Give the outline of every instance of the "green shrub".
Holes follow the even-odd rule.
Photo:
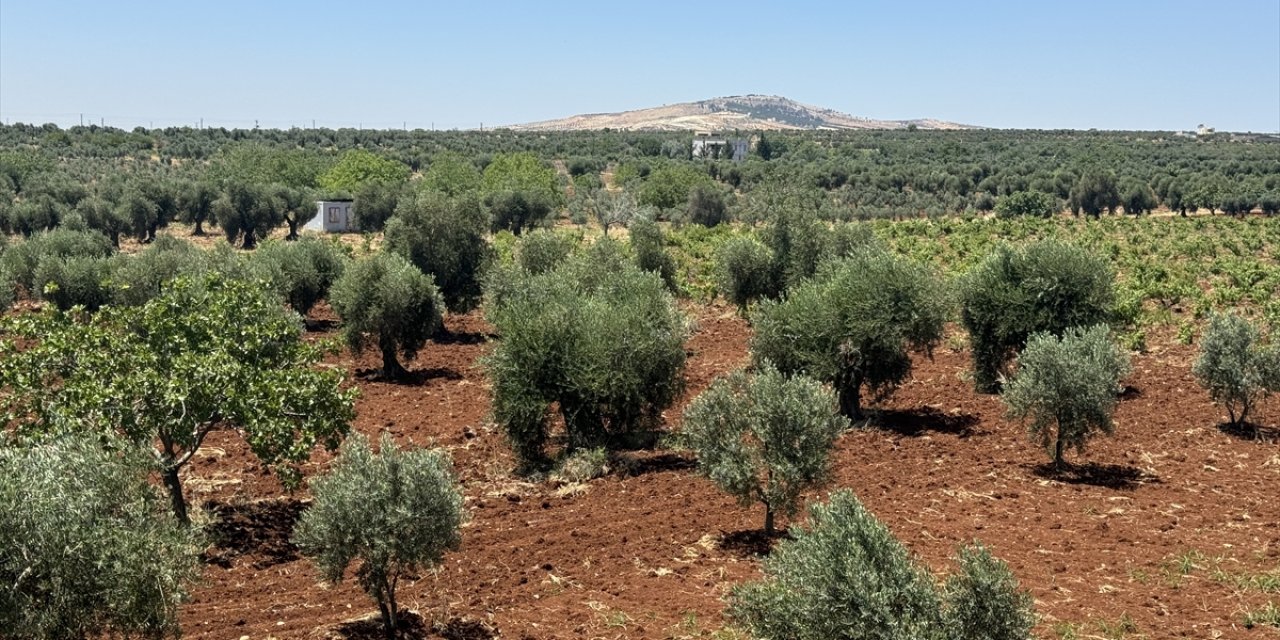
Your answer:
[[[501,269],[490,282],[485,310],[502,338],[486,362],[493,380],[495,421],[504,428],[524,466],[545,462],[549,431],[548,407],[556,403],[566,425],[566,453],[585,448],[631,446],[636,435],[650,433],[661,420],[661,413],[681,393],[687,323],[657,275],[640,271],[630,264],[613,242],[603,238],[556,269],[535,275],[518,268]]]
[[[90,311],[95,311],[112,300],[112,277],[120,262],[119,256],[101,257],[69,256],[64,257],[46,255],[41,258],[34,275],[34,281],[39,298],[50,302],[62,310],[68,310],[75,306],[81,306]]]
[[[940,278],[923,265],[887,252],[867,250],[845,259],[830,262],[816,278],[795,288],[784,300],[760,303],[751,318],[756,331],[751,345],[754,362],[770,361],[786,374],[805,374],[833,385],[839,395],[841,412],[853,420],[862,419],[861,396],[864,385],[877,399],[890,394],[912,370],[909,349],[931,350],[941,339],[947,309]]]
[[[745,313],[749,304],[755,300],[776,295],[777,291],[773,276],[773,255],[768,247],[751,235],[739,235],[731,238],[722,245],[716,255],[717,287],[727,300],[738,306],[740,312]]]
[[[531,274],[535,275],[551,271],[568,259],[580,242],[580,238],[576,235],[566,234],[547,229],[539,229],[524,235],[519,242],[517,253],[518,264]]]
[[[381,374],[388,379],[402,379],[407,373],[397,357],[397,352],[407,358],[414,357],[441,325],[444,302],[431,278],[401,256],[383,251],[349,265],[332,287],[329,301],[343,322],[343,337],[353,352],[359,353],[375,343],[381,353],[383,363]]]
[[[257,269],[272,284],[276,291],[295,311],[304,316],[321,300],[327,297],[329,290],[342,274],[346,258],[340,245],[332,241],[315,238],[303,238],[296,241],[267,243],[254,253],[252,260],[256,263]]]
[[[724,193],[714,185],[708,184],[699,184],[690,188],[687,205],[687,220],[691,223],[709,227],[715,226],[728,220],[727,208]]]
[[[674,260],[666,248],[664,234],[656,221],[649,217],[642,216],[633,220],[629,228],[630,234],[630,242],[636,266],[641,270],[658,274],[669,290],[676,291],[675,273],[676,269]]]
[[[1259,330],[1245,319],[1233,314],[1214,314],[1201,339],[1201,352],[1193,366],[1193,372],[1200,384],[1206,388],[1214,402],[1224,405],[1228,411],[1231,425],[1238,426],[1246,424],[1251,410],[1262,397],[1271,392],[1280,391],[1280,347],[1264,342]]]
[[[789,290],[815,274],[819,265],[827,255],[829,231],[817,216],[816,211],[801,204],[784,202],[767,212],[767,222],[761,238],[773,253],[773,279],[779,293]]]
[[[943,588],[944,609],[943,616],[944,637],[948,640],[1024,640],[1030,637],[1030,631],[1035,623],[1032,600],[1029,594],[1019,589],[1017,582],[1006,564],[991,555],[988,549],[979,542],[961,549],[957,559],[961,569],[947,578]]]
[[[773,535],[775,512],[793,517],[802,491],[825,483],[830,477],[830,453],[837,436],[850,425],[839,415],[834,393],[802,375],[790,379],[766,363],[757,375],[749,376],[743,370],[719,379],[693,401],[685,412],[682,431],[686,443],[697,453],[700,473],[737,498],[743,507],[760,501],[765,507],[765,533]]]
[[[380,182],[374,181],[365,183],[356,191],[351,212],[353,225],[362,232],[371,233],[382,231],[390,218],[394,215],[399,201],[406,190],[405,182]]]
[[[961,574],[939,592],[932,577],[910,555],[890,531],[862,506],[853,493],[844,489],[832,495],[828,503],[810,505],[808,523],[792,528],[792,538],[781,542],[763,562],[764,580],[735,587],[730,594],[729,615],[754,637],[799,640],[946,640],[976,638],[1027,638],[1032,616],[1030,599],[1021,591],[1003,563],[987,557],[984,549],[961,551]],[[983,612],[980,602],[991,608]]]
[[[206,254],[189,242],[173,236],[162,235],[142,251],[123,261],[114,274],[113,304],[138,307],[159,295],[165,283],[182,275],[198,275],[212,254]]]
[[[350,564],[359,562],[354,576],[363,590],[377,602],[388,638],[398,638],[399,608],[396,596],[398,583],[404,578],[440,564],[446,551],[458,548],[464,506],[447,453],[440,450],[399,450],[389,436],[383,435],[377,454],[373,452],[366,438],[354,433],[342,446],[341,452],[329,471],[311,482],[315,502],[301,515],[293,539],[303,553],[312,557],[327,582],[340,583]]]
[[[1068,327],[1107,323],[1115,302],[1113,271],[1104,260],[1082,249],[1052,240],[1044,240],[1019,249],[1001,246],[963,278],[960,283],[961,321],[969,334],[973,361],[975,385],[980,393],[994,393],[1008,363],[1034,332],[1046,332],[1061,336]]]
[[[1056,209],[1057,204],[1053,196],[1037,191],[1019,191],[1000,198],[994,208],[996,215],[1001,218],[1025,217],[1047,217],[1053,214]]]
[[[32,234],[23,241],[7,248],[0,256],[0,270],[9,286],[24,291],[31,297],[39,297],[44,283],[37,283],[36,272],[42,260],[52,258],[64,259],[73,257],[86,258],[98,258],[112,255],[114,251],[109,239],[100,233],[85,230],[56,229]]]
[[[5,637],[16,640],[132,636],[160,637],[178,634],[178,605],[186,598],[186,586],[200,575],[198,557],[201,547],[191,531],[177,523],[147,480],[147,462],[143,456],[106,451],[96,440],[64,438],[30,446],[0,446],[0,555],[0,624]]]
[[[637,199],[640,204],[652,206],[661,210],[672,209],[686,205],[694,188],[700,185],[709,185],[713,182],[709,175],[692,164],[682,163],[664,163],[651,171],[637,189]]]
[[[1018,371],[1002,391],[1002,398],[1013,417],[1030,419],[1030,433],[1051,455],[1055,465],[1062,466],[1065,447],[1072,447],[1082,453],[1087,440],[1098,432],[1111,434],[1113,429],[1111,415],[1117,402],[1120,380],[1130,371],[1129,356],[1115,345],[1106,326],[1099,325],[1089,328],[1074,327],[1066,330],[1060,339],[1048,332],[1033,334],[1018,359]]]
[[[484,272],[492,261],[493,252],[486,239],[486,215],[479,201],[473,196],[448,197],[434,191],[423,191],[413,198],[402,200],[394,217],[387,223],[385,236],[386,250],[405,257],[424,273],[432,277],[450,310],[464,312],[478,304],[482,296],[482,281]]]

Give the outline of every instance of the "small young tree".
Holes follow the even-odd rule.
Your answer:
[[[578,234],[567,234],[548,229],[538,229],[524,235],[519,242],[516,255],[517,264],[530,274],[535,275],[551,271],[566,261],[582,240]]]
[[[658,224],[651,217],[641,216],[632,221],[630,228],[630,241],[636,266],[643,271],[657,273],[670,291],[676,291],[675,273],[676,269],[675,261],[664,246],[664,235]]]
[[[756,331],[751,345],[754,362],[770,361],[787,374],[805,374],[832,384],[839,395],[841,412],[852,420],[863,419],[861,396],[864,386],[878,398],[890,394],[911,371],[910,349],[931,350],[941,339],[947,309],[940,279],[921,264],[886,252],[868,249],[843,260],[830,262],[817,277],[791,291],[784,300],[761,302],[751,319]]]
[[[1235,314],[1215,314],[1201,339],[1201,352],[1193,367],[1193,372],[1201,384],[1208,390],[1213,401],[1226,406],[1232,427],[1248,424],[1248,416],[1258,400],[1270,392],[1280,391],[1280,347],[1263,342],[1259,330],[1245,319]]]
[[[1082,454],[1087,440],[1099,432],[1111,435],[1113,428],[1111,416],[1117,401],[1120,380],[1130,372],[1129,355],[1114,344],[1106,326],[1099,325],[1089,328],[1073,327],[1065,331],[1061,339],[1048,332],[1034,334],[1018,358],[1018,371],[1002,392],[1002,398],[1014,418],[1030,419],[1030,434],[1052,457],[1055,466],[1062,468],[1065,448],[1072,447]]]
[[[397,358],[397,352],[407,358],[414,357],[441,325],[444,302],[431,278],[401,256],[383,251],[350,265],[330,290],[330,303],[343,321],[343,336],[352,351],[359,353],[375,342],[382,355],[382,376],[393,380],[402,378],[408,373]]]
[[[624,191],[615,193],[601,192],[593,198],[590,208],[602,228],[604,235],[608,236],[611,227],[627,227],[632,219],[636,217],[642,208],[631,195]]]
[[[320,238],[305,238],[295,242],[281,243],[268,243],[253,254],[256,270],[267,279],[281,296],[294,310],[304,317],[318,302],[326,297],[333,284],[342,274],[347,259],[337,243]]]
[[[961,279],[960,285],[961,321],[970,337],[976,389],[982,393],[995,393],[1006,366],[1032,333],[1045,331],[1059,336],[1070,326],[1087,326],[1107,322],[1114,308],[1113,272],[1106,261],[1082,249],[1053,240],[1045,240],[1018,249],[1001,246]]]
[[[700,473],[737,498],[744,507],[757,502],[765,505],[765,533],[773,535],[775,513],[794,516],[801,491],[826,483],[830,474],[830,453],[836,437],[850,425],[839,413],[834,394],[815,381],[801,376],[789,378],[767,364],[753,377],[741,370],[719,379],[693,401],[685,412],[682,430],[687,443],[698,455]]]
[[[740,313],[745,315],[748,305],[755,300],[776,295],[777,289],[772,270],[773,256],[771,250],[752,235],[739,235],[731,238],[722,245],[716,255],[717,287],[727,300],[737,306]]]
[[[430,275],[451,311],[464,312],[475,307],[482,297],[482,277],[493,258],[493,251],[486,239],[487,216],[480,202],[473,196],[448,197],[438,192],[425,191],[402,198],[394,216],[387,222],[385,235],[386,249],[407,259],[424,273]]]
[[[319,349],[301,340],[301,322],[261,289],[261,284],[210,278],[198,281],[181,278],[169,284],[160,296],[138,307],[106,307],[87,320],[54,311],[14,318],[6,328],[11,340],[0,344],[0,385],[10,390],[0,398],[0,418],[19,438],[71,432],[117,435],[151,450],[179,521],[188,521],[180,473],[215,427],[229,425],[241,429],[251,451],[267,466],[280,470],[286,483],[296,478],[291,466],[306,460],[318,443],[335,449],[353,417],[354,391],[341,390],[341,372],[314,368],[322,355]]]
[[[828,502],[810,505],[808,523],[792,528],[792,539],[782,541],[763,562],[764,580],[736,586],[730,593],[728,614],[754,637],[796,640],[965,640],[980,638],[1026,640],[1033,620],[1031,600],[1019,587],[1003,563],[987,557],[982,547],[960,551],[961,574],[940,591],[931,577],[883,524],[864,508],[851,491],[842,490],[833,494]]]
[[[355,575],[362,589],[375,600],[379,608],[388,640],[395,640],[399,624],[399,608],[395,594],[402,576],[438,566],[445,552],[457,548],[461,540],[459,529],[463,519],[463,504],[447,453],[440,450],[399,450],[389,436],[383,435],[377,454],[373,452],[366,438],[357,433],[348,438],[332,468],[311,483],[315,501],[301,516],[293,539],[303,553],[312,557],[327,581],[338,584],[352,563],[359,562]]]
[[[199,577],[199,540],[170,515],[147,480],[147,462],[133,451],[107,451],[96,439],[75,435],[28,446],[0,446],[0,550],[0,582],[0,628],[7,639],[30,640],[124,636],[164,637],[178,634],[177,607],[186,596],[186,585]]]

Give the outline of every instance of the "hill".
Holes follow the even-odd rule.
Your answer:
[[[566,118],[509,126],[512,130],[539,131],[588,130],[609,128],[618,130],[683,131],[843,129],[904,129],[914,125],[917,129],[946,130],[977,128],[971,126],[931,119],[901,120],[881,120],[857,117],[830,109],[804,104],[780,96],[744,95],[718,98],[615,113],[582,114]]]

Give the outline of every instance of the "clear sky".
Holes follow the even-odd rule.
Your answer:
[[[121,127],[193,124],[233,127],[327,126],[475,128],[751,93],[774,94],[860,116],[885,119],[934,118],[1001,128],[1190,129],[1201,123],[1223,130],[1280,131],[1280,0],[943,1],[719,2],[710,0],[555,2],[204,0],[0,0],[0,118],[8,122],[100,122]]]

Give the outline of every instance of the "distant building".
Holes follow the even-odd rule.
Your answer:
[[[339,233],[357,230],[352,215],[353,200],[342,200],[325,200],[317,202],[317,214],[303,228],[307,230],[322,231],[334,233]]]
[[[710,132],[696,132],[691,147],[691,154],[692,158],[722,157],[728,152],[734,162],[741,162],[745,160],[748,150],[748,141],[744,139],[738,139],[728,140],[722,137],[713,136]]]
[[[1217,131],[1212,127],[1208,127],[1204,124],[1200,124],[1197,129],[1196,134],[1199,136],[1204,136],[1213,134]]]

